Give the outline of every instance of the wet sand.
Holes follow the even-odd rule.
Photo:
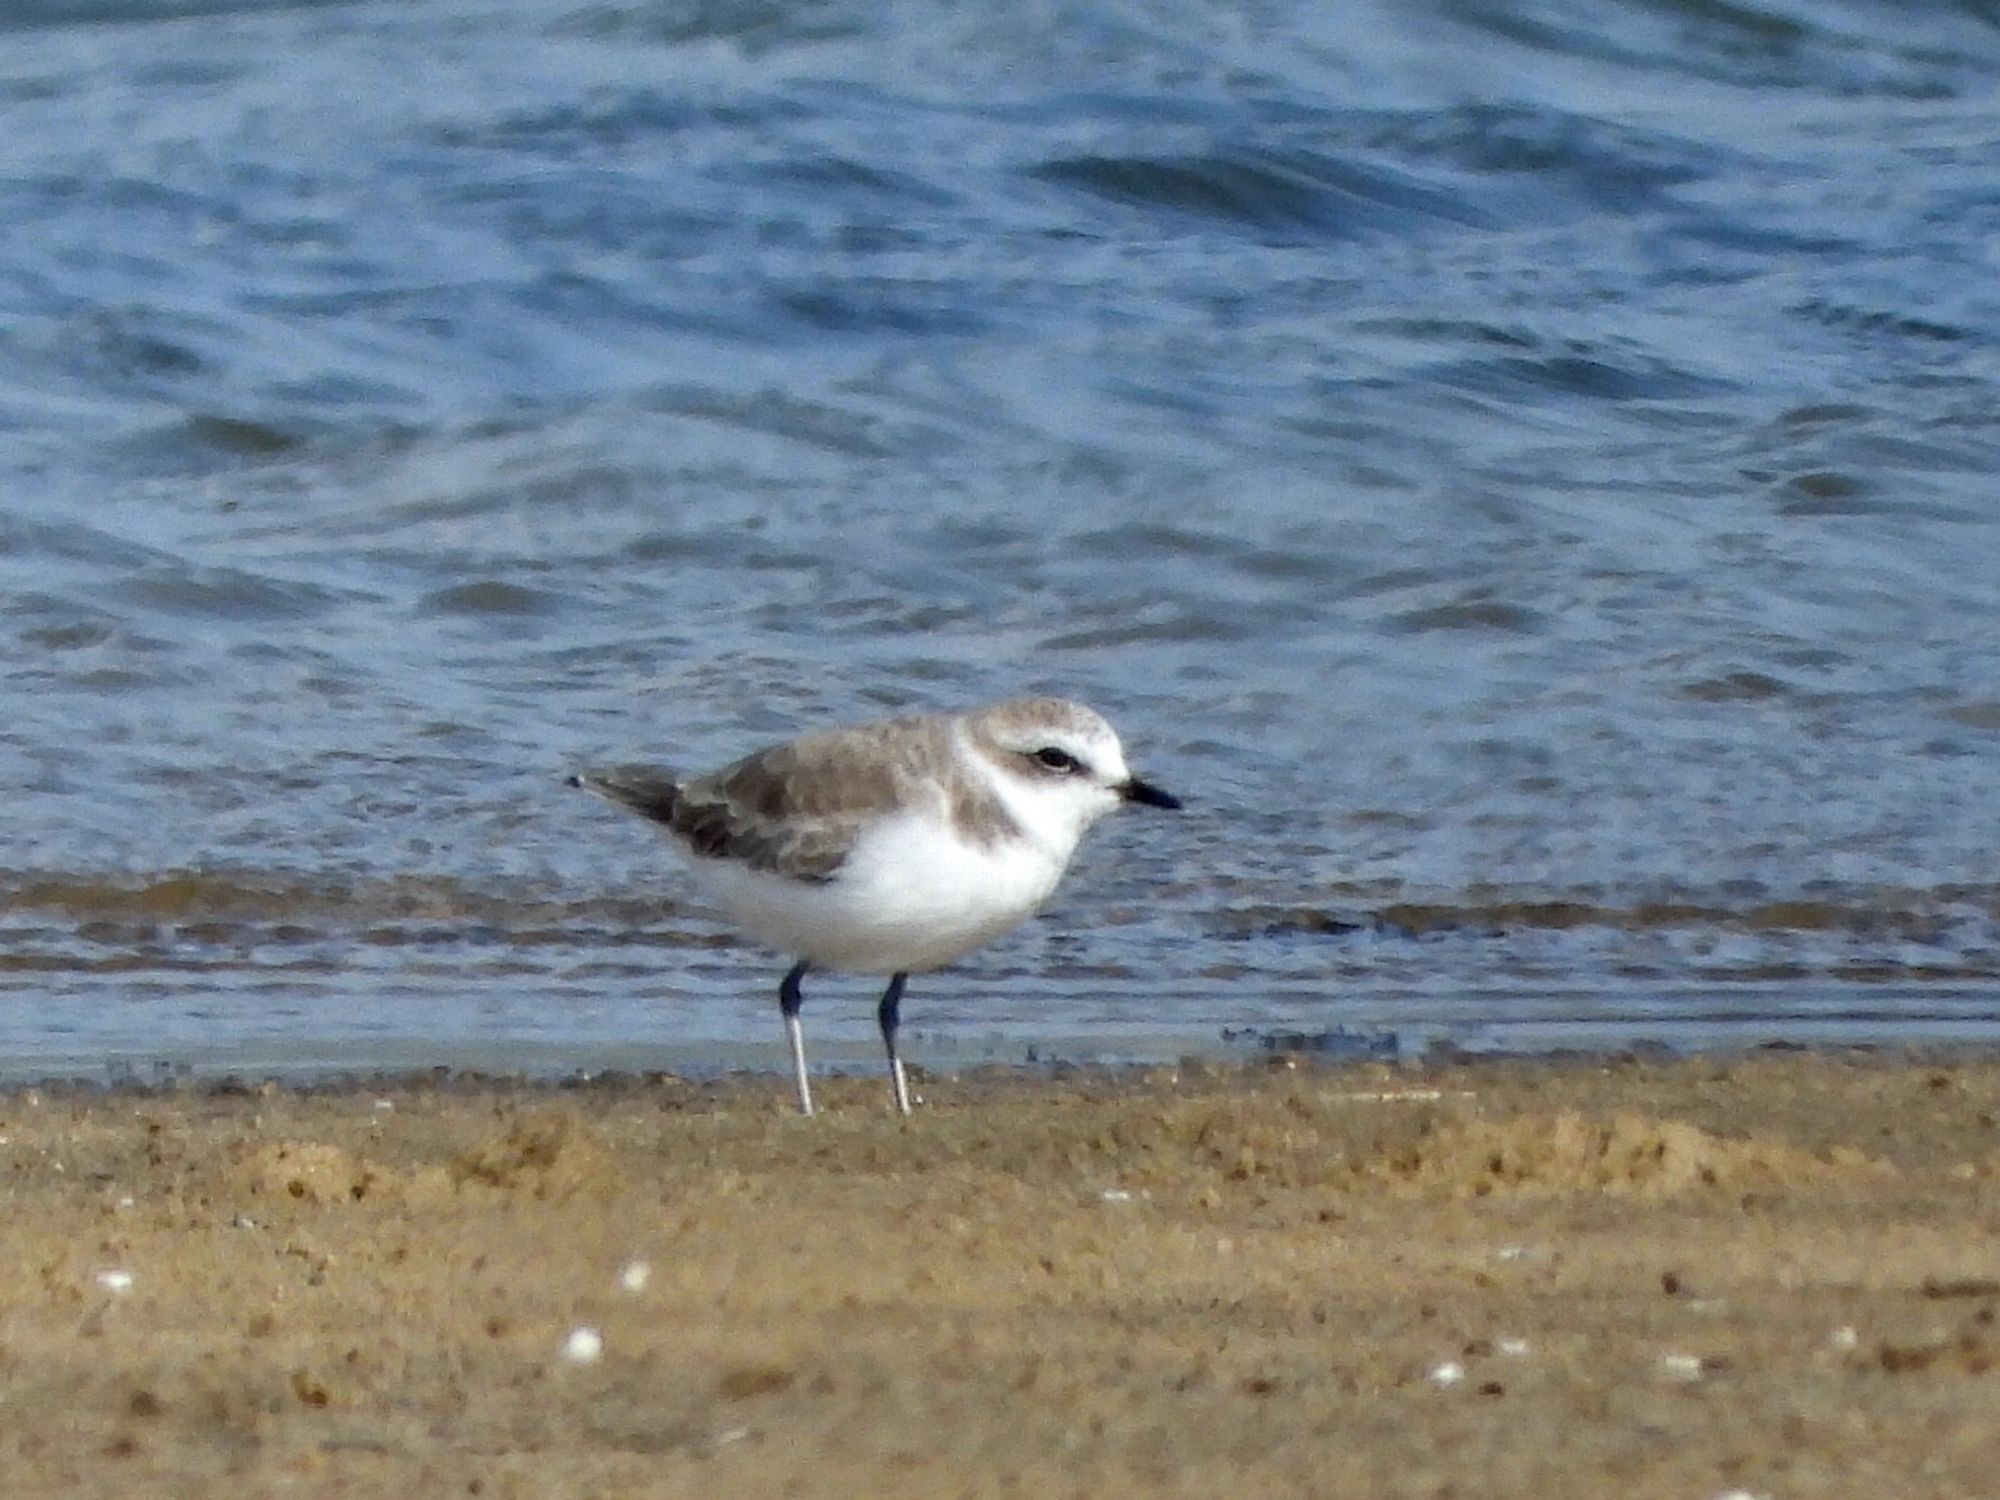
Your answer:
[[[1298,1495],[1990,1495],[2000,1462],[2000,1063],[1986,1057],[1900,1058],[1790,1053],[1671,1062],[1583,1060],[979,1075],[925,1079],[915,1120],[891,1118],[879,1079],[830,1080],[818,1119],[790,1114],[782,1080],[617,1080],[576,1087],[455,1079],[307,1090],[19,1091],[1,1097],[0,1470],[8,1496],[432,1495]]]

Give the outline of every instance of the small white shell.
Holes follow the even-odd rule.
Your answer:
[[[1663,1378],[1682,1383],[1692,1383],[1701,1380],[1704,1372],[1703,1362],[1699,1357],[1683,1353],[1672,1352],[1659,1355],[1658,1370]]]

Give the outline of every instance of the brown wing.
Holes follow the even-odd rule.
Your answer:
[[[742,860],[753,867],[812,882],[832,879],[866,826],[905,802],[909,775],[902,756],[885,757],[854,734],[838,733],[813,737],[761,751],[685,786],[671,827],[699,854]]]
[[[579,783],[666,827],[698,856],[741,861],[750,867],[805,881],[821,882],[833,879],[863,830],[884,813],[908,803],[926,751],[949,754],[937,722],[911,719],[812,736],[757,752],[712,774],[681,783],[663,771],[629,766],[578,778]]]

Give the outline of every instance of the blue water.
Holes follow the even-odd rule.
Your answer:
[[[938,1062],[1227,1050],[1223,1030],[1359,1028],[1419,1047],[2000,1039],[2000,173],[2000,25],[1983,5],[1624,3],[1217,4],[277,3],[105,3],[9,6],[0,37],[0,779],[0,1070],[14,1076],[140,1067],[771,1065],[776,959],[727,944],[644,830],[561,788],[563,770],[608,756],[704,767],[803,728],[1046,689],[1096,702],[1189,812],[1106,827],[1047,918],[910,993],[913,1056]],[[872,1054],[865,987],[824,980],[807,1019],[830,1060]]]

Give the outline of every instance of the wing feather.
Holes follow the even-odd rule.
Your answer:
[[[577,783],[664,826],[693,853],[702,857],[740,861],[749,867],[812,883],[833,880],[863,832],[885,815],[926,798],[960,794],[947,721],[915,718],[813,735],[753,753],[716,772],[682,782],[663,770],[642,766],[620,767],[575,778]],[[938,767],[953,768],[943,789],[937,786]]]

